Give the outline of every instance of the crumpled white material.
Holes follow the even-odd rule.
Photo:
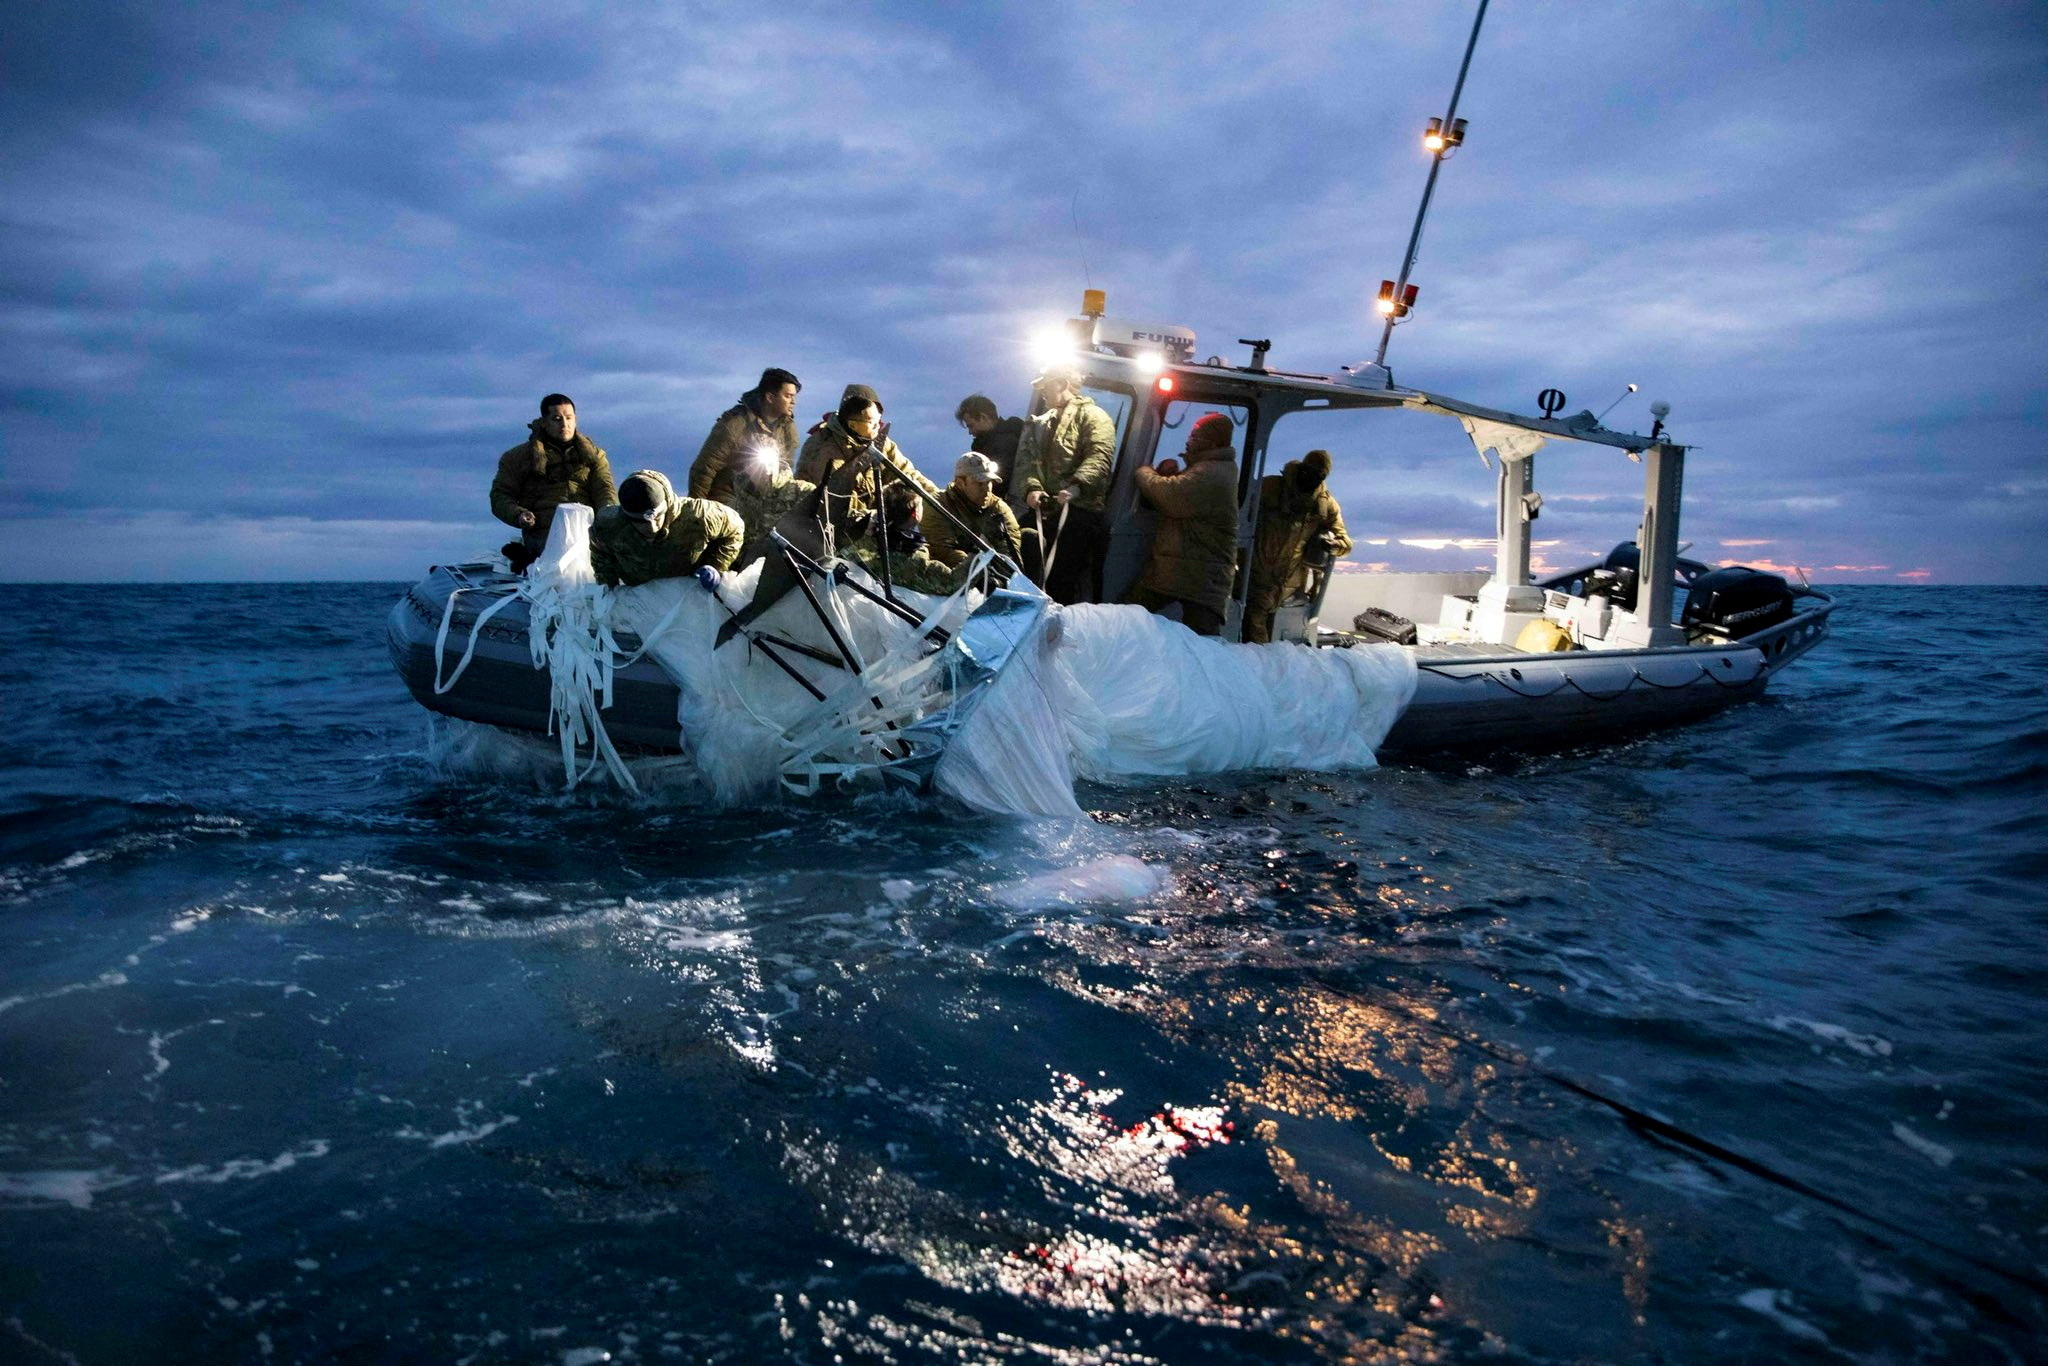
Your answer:
[[[1008,816],[1082,818],[1072,787],[1077,777],[1105,781],[1262,768],[1324,770],[1372,768],[1377,747],[1414,694],[1417,674],[1413,654],[1396,646],[1337,648],[1236,644],[1205,637],[1134,605],[1077,605],[1050,612],[955,735],[934,776],[937,788],[972,808]],[[714,651],[717,629],[753,596],[760,565],[725,578],[716,597],[691,577],[608,591],[589,579],[587,508],[582,517],[557,518],[546,553],[531,571],[535,633],[556,673],[557,726],[568,755],[571,737],[598,749],[598,761],[621,771],[589,698],[608,698],[618,635],[631,631],[680,688],[678,723],[683,745],[719,805],[747,804],[772,798],[793,751],[784,731],[817,705],[814,698],[742,638]],[[910,628],[875,605],[839,593],[842,629],[864,658],[878,658]],[[755,628],[820,645],[829,644],[803,596],[793,592],[755,622]],[[847,676],[794,655],[796,666],[830,692]],[[905,603],[926,610],[942,600],[905,592]]]
[[[1060,609],[1031,658],[1019,658],[962,731],[939,770],[940,787],[978,807],[1013,814],[1060,815],[1049,795],[1063,785],[1070,811],[1075,776],[1102,781],[1264,768],[1326,770],[1374,768],[1376,748],[1413,696],[1417,675],[1413,654],[1396,646],[1362,646],[1346,649],[1229,643],[1200,635],[1135,605],[1077,605]]]

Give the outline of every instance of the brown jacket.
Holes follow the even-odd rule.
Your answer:
[[[1299,487],[1295,476],[1301,462],[1289,460],[1280,475],[1269,475],[1261,481],[1258,525],[1254,544],[1248,601],[1252,608],[1269,612],[1292,594],[1302,591],[1308,583],[1308,552],[1321,540],[1333,559],[1347,554],[1353,548],[1338,505],[1324,482],[1304,493]]]
[[[513,527],[520,526],[520,511],[533,513],[535,530],[545,535],[557,506],[566,503],[583,503],[597,511],[618,501],[606,453],[579,431],[564,448],[542,440],[538,420],[528,425],[533,435],[525,442],[502,453],[489,497],[493,516]]]
[[[689,471],[689,496],[729,501],[734,465],[749,457],[757,445],[769,445],[778,452],[781,469],[789,472],[797,445],[796,427],[793,418],[771,425],[761,420],[745,398],[721,414],[714,423]]]
[[[1223,613],[1230,599],[1237,549],[1237,469],[1233,447],[1219,446],[1187,454],[1193,463],[1176,474],[1164,475],[1146,465],[1135,471],[1139,496],[1161,515],[1140,581],[1142,587]]]
[[[869,517],[880,502],[880,474],[857,459],[869,443],[851,434],[834,414],[810,430],[797,461],[796,478],[827,486],[827,504],[834,529],[844,544],[865,533]],[[893,441],[885,437],[882,442],[882,457],[929,496],[936,497],[940,490],[914,468]]]

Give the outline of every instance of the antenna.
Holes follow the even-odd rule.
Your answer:
[[[1374,363],[1384,366],[1388,345],[1394,325],[1411,311],[1418,289],[1408,283],[1418,252],[1421,235],[1442,161],[1464,142],[1465,121],[1454,117],[1489,1],[1481,0],[1446,114],[1440,119],[1432,119],[1424,137],[1424,147],[1431,152],[1431,165],[1399,278],[1381,283],[1378,308],[1387,317]]]
[[[1596,418],[1596,423],[1603,422],[1606,416],[1620,403],[1629,396],[1637,392],[1639,386],[1634,383],[1628,383],[1625,392],[1607,406]]]

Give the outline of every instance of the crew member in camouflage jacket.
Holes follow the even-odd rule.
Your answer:
[[[556,506],[566,503],[582,503],[598,511],[618,501],[606,453],[577,429],[576,407],[567,396],[554,392],[541,400],[539,419],[529,424],[530,439],[502,453],[490,492],[492,515],[521,531],[521,539],[502,548],[514,573],[521,573],[543,551]]]
[[[991,548],[1014,563],[1021,563],[1020,527],[1013,511],[996,493],[995,484],[1001,479],[993,459],[977,452],[964,453],[957,461],[953,480],[941,494],[937,502]],[[949,568],[966,562],[981,549],[965,538],[948,518],[933,510],[924,521],[930,558]]]
[[[793,477],[785,470],[768,466],[743,465],[724,502],[742,517],[746,525],[745,538],[732,568],[741,571],[765,554],[772,544],[771,534],[785,515],[815,491],[817,485]]]
[[[967,580],[967,564],[948,567],[933,559],[919,525],[921,501],[912,490],[900,484],[892,484],[883,492],[889,582],[894,588],[945,597],[959,590]],[[871,535],[854,543],[847,556],[880,581],[882,557]]]
[[[890,438],[881,422],[882,406],[874,390],[865,384],[848,384],[838,410],[810,431],[797,463],[797,478],[826,487],[829,519],[842,545],[866,534],[879,500],[879,484],[900,482],[871,467],[863,455],[871,441],[879,444],[883,460],[930,496],[936,497],[940,490],[920,474]]]
[[[1040,580],[1047,593],[1061,604],[1098,601],[1102,594],[1102,566],[1107,547],[1107,526],[1103,515],[1113,471],[1115,428],[1111,417],[1079,390],[1083,374],[1071,366],[1048,370],[1038,382],[1046,409],[1028,422],[1019,444],[1016,472],[1024,491],[1024,507],[1042,527],[1043,559],[1051,562],[1050,571],[1040,567]]]
[[[1332,464],[1327,450],[1312,450],[1299,460],[1287,462],[1281,474],[1266,476],[1261,482],[1259,513],[1242,635],[1247,642],[1270,642],[1274,612],[1287,598],[1306,589],[1311,561],[1328,564],[1353,548],[1338,505],[1325,483]]]
[[[591,533],[591,565],[598,582],[615,587],[636,586],[657,579],[697,575],[710,589],[733,563],[746,533],[740,515],[721,503],[677,496],[667,478],[658,471],[641,470],[626,478],[619,491],[620,502],[599,514]]]
[[[794,412],[801,385],[794,373],[773,366],[763,372],[756,387],[740,396],[739,402],[718,416],[690,468],[689,496],[728,501],[735,473],[743,464],[772,455],[784,473],[790,471],[798,443]]]

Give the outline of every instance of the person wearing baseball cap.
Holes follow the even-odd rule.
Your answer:
[[[995,551],[1009,559],[1012,566],[1021,563],[1021,534],[1017,517],[998,492],[1001,475],[993,458],[971,450],[957,458],[952,481],[938,498],[938,505]],[[969,560],[979,549],[945,516],[935,512],[923,519],[931,558],[945,566],[955,567]]]

